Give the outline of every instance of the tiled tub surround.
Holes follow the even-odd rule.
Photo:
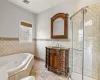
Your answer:
[[[32,43],[19,43],[19,42],[18,38],[0,38],[0,56],[2,57],[3,56],[7,56],[15,54],[24,53],[30,53],[34,55],[35,51],[35,41],[34,39]],[[30,63],[27,64],[26,67],[25,66],[22,70],[18,71],[15,75],[15,73],[9,74],[9,80],[21,80],[19,79],[29,75],[32,67],[33,65],[33,60],[34,60],[33,58],[30,62]]]
[[[9,77],[8,80],[19,80],[30,75],[33,65],[34,61],[34,56],[32,55],[28,61],[22,69],[17,71],[18,72],[14,72],[10,74],[9,73]]]
[[[32,43],[19,43],[19,42],[18,38],[0,38],[0,56],[4,56],[9,55],[21,53],[30,53],[34,54],[35,52],[35,41],[34,39]]]

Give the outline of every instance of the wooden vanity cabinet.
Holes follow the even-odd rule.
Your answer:
[[[58,74],[61,74],[67,76],[69,71],[69,49],[62,49],[54,48],[46,47],[46,60],[45,67],[49,69],[47,70],[54,72]]]

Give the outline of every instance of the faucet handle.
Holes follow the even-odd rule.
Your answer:
[[[63,47],[61,44],[60,47]]]

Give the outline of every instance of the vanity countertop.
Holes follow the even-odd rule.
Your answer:
[[[47,46],[47,48],[55,49],[62,50],[67,50],[71,48],[62,47],[58,47],[52,46]]]

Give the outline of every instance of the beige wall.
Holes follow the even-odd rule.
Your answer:
[[[72,13],[73,15],[73,11],[74,11],[76,7],[77,1],[67,1],[69,2],[65,2],[54,7],[38,14],[36,18],[36,23],[37,21],[36,28],[36,39],[37,37],[36,46],[36,56],[41,57],[39,58],[45,59],[45,47],[48,46],[56,46],[57,42],[58,43],[64,46],[65,47],[71,47],[71,42],[70,42],[72,37],[71,34],[72,36],[71,32],[72,34],[72,29],[70,25],[70,22],[69,22],[68,26],[69,24],[68,29],[69,33],[68,31],[68,38],[69,36],[68,40],[61,40],[57,39],[59,40],[55,39],[53,42],[51,39],[51,18],[56,14],[61,12],[64,13],[68,13],[69,15],[69,21],[70,21],[70,17]]]
[[[0,0],[0,56],[5,55],[13,54],[17,53],[26,52],[33,53],[34,55],[35,51],[35,41],[32,41],[34,42],[29,44],[27,43],[19,43],[19,41],[17,40],[12,39],[13,38],[18,38],[19,36],[19,21],[21,20],[26,21],[33,24],[33,38],[36,38],[35,29],[36,22],[35,18],[37,16],[33,13],[23,9],[9,2],[7,1],[9,0]],[[1,37],[8,38],[10,38],[13,40],[9,40],[5,39],[1,40]]]
[[[26,21],[33,24],[33,37],[34,39],[36,37],[35,32],[36,34],[35,30],[36,20],[35,21],[36,17],[35,19],[36,15],[35,14],[24,9],[22,9],[22,8],[15,5],[11,3],[7,0],[0,0],[0,37],[9,37],[13,38],[11,37],[18,38],[19,36],[19,24],[20,20]]]

